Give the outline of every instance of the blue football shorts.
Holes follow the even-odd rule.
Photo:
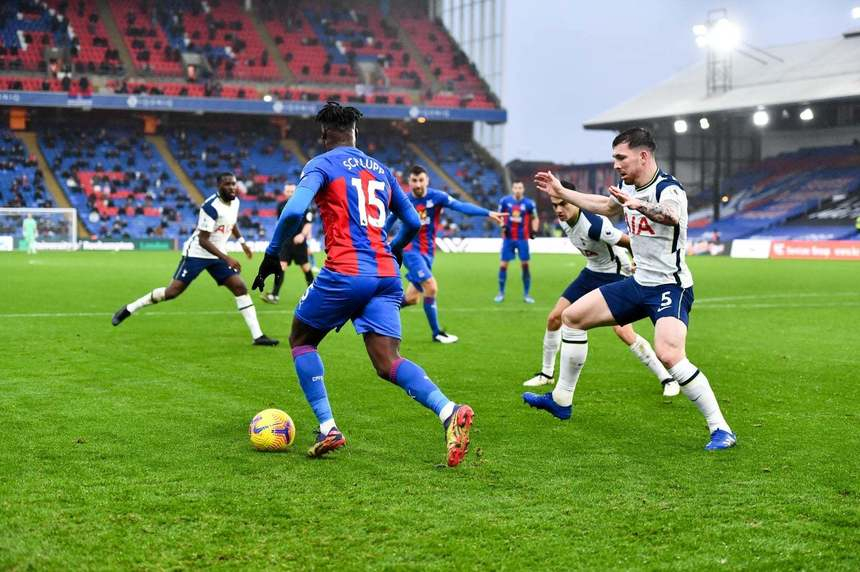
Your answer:
[[[189,257],[182,257],[182,258],[173,276],[173,279],[183,282],[187,285],[194,281],[201,272],[206,269],[219,286],[232,276],[239,273],[230,267],[225,261],[217,258],[211,259],[207,258]]]
[[[403,296],[403,292],[400,277],[349,276],[323,268],[312,284],[308,287],[295,309],[295,317],[315,329],[327,332],[333,329],[339,330],[346,322],[352,320],[356,333],[361,334],[371,332],[401,340],[400,306]]]
[[[694,300],[693,287],[685,288],[675,284],[669,284],[657,286],[643,286],[637,283],[632,276],[599,288],[616,322],[620,325],[625,325],[649,317],[654,324],[662,317],[673,317],[682,321],[685,325],[689,325],[689,316]]]

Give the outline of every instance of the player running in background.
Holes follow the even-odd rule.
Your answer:
[[[555,363],[561,342],[562,312],[574,302],[595,288],[621,280],[632,274],[632,264],[629,254],[630,238],[619,230],[604,216],[591,213],[560,199],[552,198],[553,207],[563,230],[571,242],[586,258],[586,266],[574,281],[569,284],[548,316],[543,343],[543,360],[541,370],[522,385],[534,387],[553,383]],[[630,349],[636,357],[663,383],[663,397],[673,397],[679,393],[680,388],[657,358],[649,343],[635,332],[631,323],[624,326],[613,325],[614,332]],[[560,373],[563,377],[570,373],[570,368],[561,368]],[[562,379],[560,385],[564,387],[571,385],[568,379]],[[564,184],[568,188],[574,188],[572,184]]]
[[[423,167],[416,165],[409,170],[409,182],[410,192],[407,196],[418,213],[421,223],[421,227],[416,237],[403,248],[403,263],[407,270],[408,285],[403,300],[403,306],[415,305],[423,297],[423,307],[432,332],[432,341],[447,344],[456,342],[458,337],[447,333],[440,328],[438,320],[437,307],[438,284],[432,274],[432,268],[436,248],[435,241],[442,212],[446,207],[470,216],[486,216],[500,224],[504,224],[505,214],[488,210],[482,207],[456,200],[445,192],[429,187],[429,176]],[[391,213],[386,224],[386,232],[389,232],[398,218]]]
[[[265,303],[279,304],[279,293],[285,277],[285,269],[294,262],[300,267],[304,275],[307,285],[312,284],[314,277],[309,259],[308,241],[310,237],[313,218],[309,209],[304,215],[304,222],[294,236],[284,240],[279,254],[281,271],[275,274],[275,279],[272,292],[263,294],[262,298]],[[296,186],[288,183],[284,188],[284,200],[278,203],[278,216],[279,218],[285,206],[294,193]]]
[[[27,243],[27,254],[36,254],[37,252],[35,244],[38,234],[37,221],[28,213],[22,224],[22,233],[24,241]]]
[[[525,303],[535,303],[534,299],[529,295],[531,282],[529,263],[530,257],[528,240],[535,237],[539,227],[539,219],[534,201],[524,197],[524,186],[522,182],[518,181],[512,184],[512,194],[501,199],[497,210],[509,216],[503,228],[503,244],[501,252],[501,259],[498,277],[499,285],[499,292],[494,300],[497,304],[504,301],[508,265],[518,254],[521,264]]]
[[[324,368],[317,347],[331,330],[338,330],[351,319],[356,332],[363,335],[367,352],[378,376],[402,388],[408,395],[435,413],[445,428],[448,466],[457,466],[468,451],[469,435],[473,414],[471,407],[451,402],[429,378],[421,367],[399,355],[401,334],[400,309],[403,293],[397,261],[391,250],[401,250],[414,236],[420,227],[420,218],[388,168],[356,148],[356,124],[362,113],[353,107],[341,107],[337,102],[329,102],[316,114],[326,151],[305,164],[296,192],[283,211],[253,286],[262,289],[266,277],[279,269],[278,253],[281,241],[296,232],[312,199],[316,202],[323,224],[327,257],[325,266],[305,293],[295,309],[290,340],[294,362],[300,385],[319,423],[319,435],[307,455],[316,458],[345,445],[346,441],[334,420],[324,381]],[[404,224],[389,246],[386,240],[385,223],[388,211],[398,216]]]
[[[636,259],[636,269],[633,276],[601,287],[587,294],[563,311],[561,368],[566,369],[554,391],[541,395],[526,392],[523,399],[531,406],[546,410],[558,418],[570,418],[573,392],[588,351],[587,330],[599,326],[631,323],[648,316],[655,325],[654,343],[656,354],[685,394],[697,407],[706,419],[710,434],[706,450],[720,450],[735,446],[737,438],[724,418],[706,375],[686,358],[685,346],[689,314],[694,300],[692,276],[685,262],[687,223],[687,200],[685,192],[677,180],[658,169],[654,155],[656,146],[650,132],[640,127],[621,132],[612,143],[614,167],[624,183],[623,188],[609,187],[610,197],[567,190],[551,172],[537,172],[535,179],[538,189],[554,198],[564,200],[595,213],[612,216],[624,213]]]
[[[251,333],[254,345],[273,346],[280,342],[264,335],[259,325],[254,305],[246,286],[240,275],[241,267],[239,262],[225,253],[227,240],[232,235],[239,241],[247,257],[252,259],[252,253],[236,225],[240,202],[236,193],[236,177],[231,173],[222,173],[217,176],[218,192],[207,198],[201,206],[196,229],[183,245],[183,256],[170,284],[166,287],[157,288],[119,309],[112,318],[112,323],[115,327],[144,306],[174,299],[181,295],[202,271],[206,270],[219,286],[225,286],[234,294],[237,307]]]

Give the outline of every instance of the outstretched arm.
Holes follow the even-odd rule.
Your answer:
[[[483,207],[455,199],[452,196],[446,206],[451,209],[470,216],[485,216],[495,220],[498,224],[503,224],[508,214],[497,211],[490,211]]]
[[[679,210],[677,205],[672,201],[668,201],[657,203],[642,201],[629,196],[623,193],[616,186],[609,186],[609,193],[620,203],[626,207],[641,213],[647,218],[655,222],[666,225],[676,225],[679,221]]]
[[[563,200],[588,211],[612,217],[616,216],[622,212],[621,206],[609,197],[594,194],[584,193],[565,188],[552,172],[537,172],[534,178],[535,183],[539,191],[543,192],[553,198]]]

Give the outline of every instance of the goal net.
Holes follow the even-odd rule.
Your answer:
[[[35,242],[35,250],[74,250],[78,248],[77,235],[77,210],[70,208],[0,208],[0,252],[29,248],[25,236],[25,227],[30,227],[31,223],[25,223],[25,219],[32,218],[35,222],[36,233]]]

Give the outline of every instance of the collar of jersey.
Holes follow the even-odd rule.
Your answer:
[[[582,212],[582,208],[579,208],[576,218],[575,218],[571,224],[570,220],[565,222],[572,228],[576,225],[581,216]]]
[[[642,190],[648,187],[653,184],[660,174],[661,172],[659,168],[655,171],[655,173],[651,180],[646,184],[640,187],[636,187],[635,189],[637,192]]]

